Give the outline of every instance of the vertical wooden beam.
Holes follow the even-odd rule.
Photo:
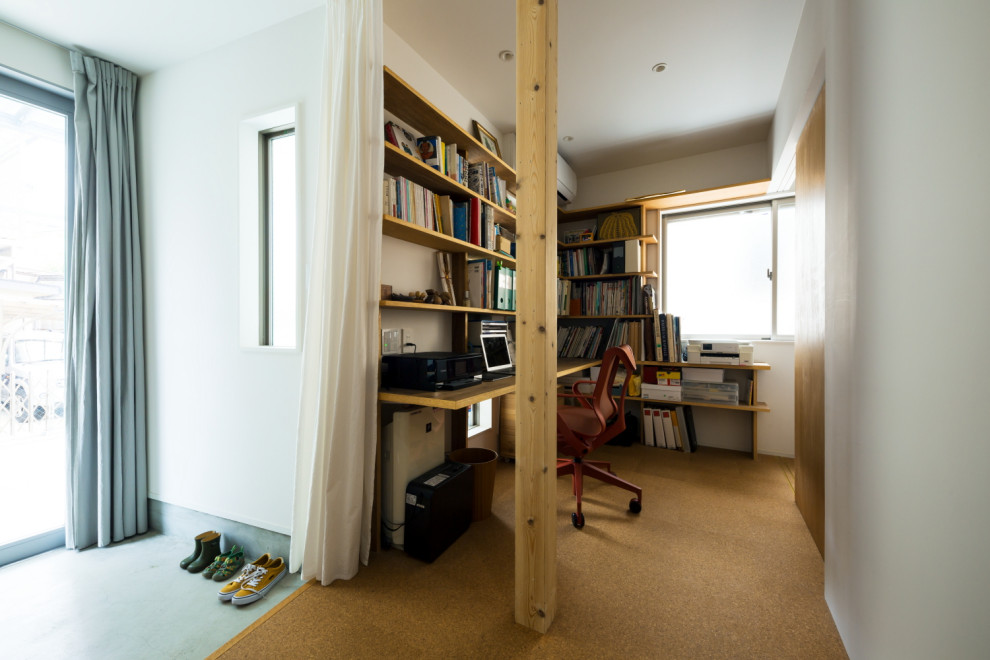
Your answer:
[[[556,244],[557,0],[516,0],[517,204],[517,275],[518,299],[516,323],[518,365],[516,380],[515,593],[515,621],[539,632],[547,632],[553,620],[556,607]]]

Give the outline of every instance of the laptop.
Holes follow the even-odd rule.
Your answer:
[[[503,333],[484,333],[480,336],[482,352],[487,372],[483,376],[483,380],[488,381],[516,375],[510,353],[507,336]]]

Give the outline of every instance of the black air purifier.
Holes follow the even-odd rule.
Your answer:
[[[409,555],[426,562],[432,562],[450,546],[470,525],[472,518],[474,475],[471,465],[449,462],[430,470],[409,482],[406,493],[404,548]]]

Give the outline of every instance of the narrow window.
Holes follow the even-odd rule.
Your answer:
[[[296,169],[295,140],[295,129],[291,126],[260,132],[261,195],[260,250],[260,345],[294,349],[296,343],[296,323],[297,305],[296,286],[298,265],[297,259]]]

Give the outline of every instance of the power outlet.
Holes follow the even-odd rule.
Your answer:
[[[382,329],[382,355],[402,353],[402,342],[403,333],[401,329]]]
[[[405,353],[407,352],[411,353],[417,349],[413,346],[406,346],[409,344],[415,344],[416,342],[413,330],[406,328],[401,329],[402,337],[401,352]]]

